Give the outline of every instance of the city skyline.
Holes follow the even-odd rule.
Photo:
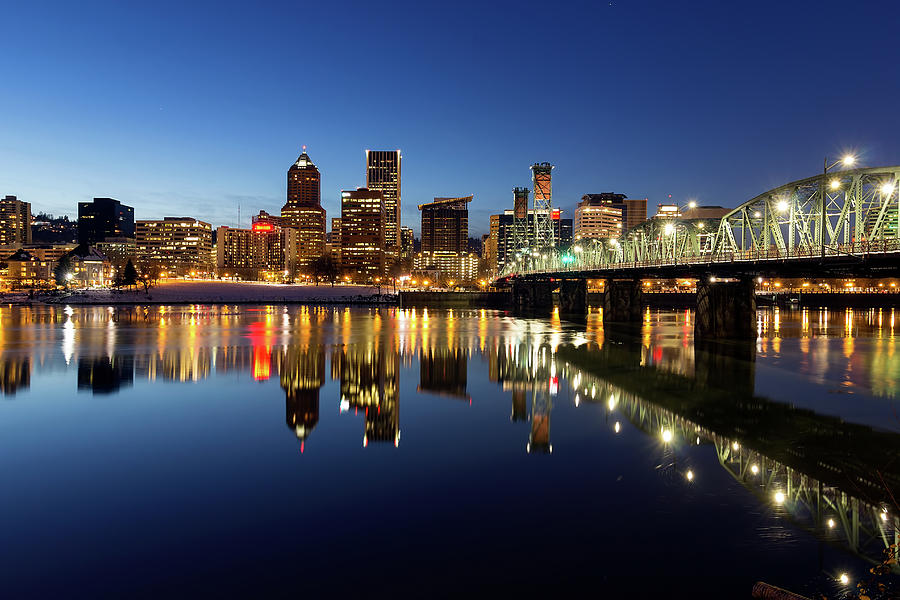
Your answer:
[[[275,215],[284,201],[283,161],[306,144],[322,171],[322,204],[332,216],[340,209],[340,191],[365,185],[365,171],[359,167],[365,148],[401,148],[406,162],[402,222],[417,225],[415,206],[434,197],[473,193],[472,235],[486,234],[491,205],[511,203],[510,188],[529,184],[527,165],[546,160],[554,163],[555,202],[570,215],[583,194],[614,191],[658,203],[666,198],[732,207],[780,183],[816,174],[821,157],[853,149],[866,166],[897,163],[900,144],[884,131],[899,84],[883,74],[892,70],[891,7],[879,6],[879,20],[870,20],[865,10],[851,12],[778,5],[725,7],[712,3],[696,18],[665,4],[568,7],[540,14],[548,36],[540,51],[499,41],[493,30],[528,30],[538,9],[482,7],[477,22],[461,22],[467,10],[386,11],[360,4],[335,16],[333,7],[314,6],[302,25],[281,22],[282,9],[244,15],[232,7],[220,11],[209,26],[202,7],[184,7],[175,20],[164,7],[72,7],[51,4],[9,10],[7,43],[18,50],[0,60],[14,91],[0,99],[0,110],[6,117],[0,153],[1,190],[54,214],[73,215],[76,202],[107,196],[140,208],[142,218],[159,218],[179,213],[189,204],[198,217],[217,224],[235,224],[239,203],[244,223],[260,208]],[[372,84],[374,93],[351,97],[329,91],[365,78],[368,67],[358,58],[367,41],[345,31],[376,21],[396,59],[396,78]],[[771,20],[824,31],[859,30],[867,34],[837,49],[827,37],[798,44],[780,28],[770,27]],[[302,48],[311,56],[305,83],[282,81],[282,65]],[[538,73],[547,74],[549,85],[534,95],[514,92]],[[833,81],[837,72],[841,83],[811,96],[801,81]],[[43,169],[62,160],[67,176],[48,180]],[[449,41],[466,30],[465,49]],[[459,177],[459,154],[466,154],[465,177]],[[286,27],[299,29],[290,36],[277,34]]]

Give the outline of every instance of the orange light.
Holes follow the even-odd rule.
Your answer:
[[[259,222],[253,224],[252,229],[255,232],[268,232],[273,230],[273,226],[271,223]]]

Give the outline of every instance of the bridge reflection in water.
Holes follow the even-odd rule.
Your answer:
[[[550,449],[549,430],[551,399],[559,393],[560,379],[577,407],[581,403],[605,404],[614,433],[622,431],[621,418],[659,441],[665,454],[664,469],[689,482],[700,476],[690,465],[677,465],[676,454],[679,446],[712,444],[721,467],[767,506],[825,542],[839,545],[874,563],[881,561],[888,546],[900,543],[900,523],[890,499],[900,497],[900,434],[883,431],[754,396],[756,343],[697,342],[668,348],[678,359],[664,361],[661,347],[648,345],[649,329],[627,328],[612,332],[608,324],[598,342],[562,344],[530,335],[537,342],[499,346],[493,359],[503,388],[513,390],[513,419],[522,419],[527,394],[533,407],[529,449]]]

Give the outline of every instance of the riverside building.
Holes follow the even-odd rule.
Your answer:
[[[212,270],[212,228],[211,224],[189,217],[166,217],[161,220],[137,220],[135,233],[137,258],[140,263],[157,265],[166,273],[174,275],[190,275],[197,276],[207,274]]]

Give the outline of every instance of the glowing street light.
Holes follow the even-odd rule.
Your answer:
[[[688,203],[688,207],[691,209],[693,209],[697,207],[697,202],[692,200]]]
[[[886,182],[881,186],[880,190],[882,194],[887,195],[892,195],[895,185],[893,182]]]
[[[823,172],[820,189],[820,194],[821,211],[819,216],[818,229],[818,234],[820,242],[820,256],[825,257],[825,241],[826,233],[825,224],[827,217],[827,205],[825,189],[825,182],[828,170],[840,164],[844,166],[852,166],[856,161],[856,157],[852,155],[848,154],[837,161],[829,165],[827,155],[824,159],[823,164]],[[836,187],[832,181],[832,188]]]
[[[790,204],[786,201],[782,200],[777,203],[777,210],[782,213],[788,210]]]
[[[753,475],[757,475],[759,472],[759,467],[755,464],[750,467],[751,472]]]
[[[673,437],[672,431],[668,429],[664,429],[661,434],[664,442],[667,443],[671,442]]]
[[[694,478],[694,474],[692,470],[688,470],[686,473],[686,477],[688,481],[692,481]]]
[[[783,492],[779,491],[775,493],[774,498],[775,502],[780,505],[784,503],[785,499],[785,495]]]
[[[675,229],[675,225],[671,223],[667,223],[664,228],[664,232],[666,235],[670,235],[674,233]]]
[[[838,581],[843,585],[848,585],[849,583],[849,577],[847,573],[841,573],[838,578]]]
[[[836,189],[840,187],[840,181],[837,179],[832,179],[830,183],[830,187],[833,189]]]
[[[833,518],[829,518],[827,521],[827,526],[831,529],[833,529],[836,525],[836,524]]]

